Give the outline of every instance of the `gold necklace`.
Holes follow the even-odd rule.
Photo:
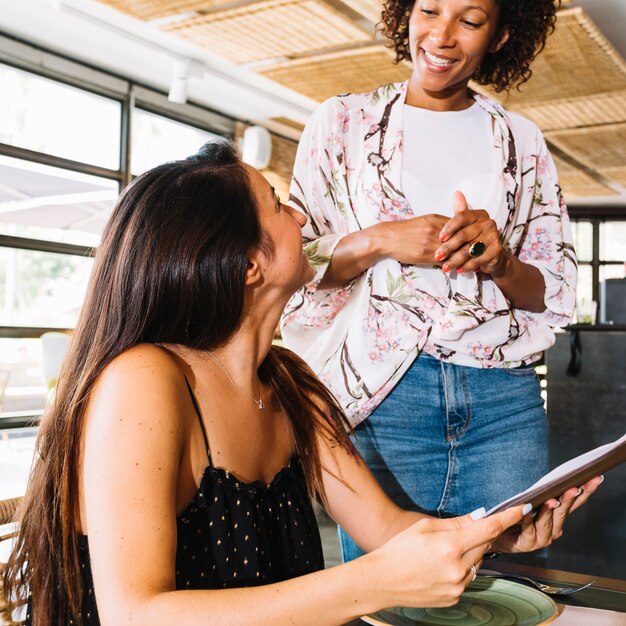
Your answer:
[[[260,410],[264,409],[265,405],[262,399],[261,389],[261,385],[259,380],[259,398],[258,400],[249,394],[236,383],[231,376],[226,368],[216,355],[215,356],[212,352],[208,352],[209,356],[220,366],[233,386],[237,388],[241,393],[256,403],[259,409]]]

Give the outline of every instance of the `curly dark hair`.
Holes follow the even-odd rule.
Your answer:
[[[490,85],[498,92],[508,90],[514,85],[520,85],[528,80],[532,74],[531,63],[544,47],[547,37],[554,29],[556,18],[556,12],[560,5],[560,0],[496,0],[500,9],[499,28],[507,26],[510,32],[509,41],[496,53],[488,54],[472,77],[475,82],[482,85]],[[397,63],[410,58],[408,31],[409,19],[416,0],[384,0],[380,30],[390,40],[387,45],[395,51]]]

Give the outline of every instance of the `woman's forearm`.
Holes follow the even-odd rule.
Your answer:
[[[335,249],[333,256],[324,276],[320,282],[319,286],[326,289],[342,286],[384,258],[391,258],[405,264],[433,266],[435,252],[440,243],[438,238],[442,228],[449,219],[443,215],[429,214],[404,220],[381,222],[343,237]]]
[[[340,240],[335,249],[330,263],[319,285],[320,288],[329,289],[343,286],[366,270],[384,257],[384,226],[376,225],[348,234]]]
[[[546,308],[544,299],[545,295],[545,281],[539,269],[523,262],[513,255],[507,252],[500,271],[491,273],[492,279],[515,308],[533,312],[543,312]]]
[[[383,601],[377,589],[368,584],[369,577],[364,576],[363,568],[367,566],[367,556],[355,561],[282,582],[264,586],[221,590],[207,590],[171,591],[155,593],[146,599],[123,603],[108,610],[101,610],[101,622],[103,626],[170,626],[173,622],[180,626],[236,626],[288,624],[294,626],[331,626],[343,624],[364,614],[381,608]]]

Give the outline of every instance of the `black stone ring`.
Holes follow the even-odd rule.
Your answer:
[[[486,245],[481,241],[476,241],[470,245],[468,252],[471,258],[476,258],[482,255],[486,250]]]

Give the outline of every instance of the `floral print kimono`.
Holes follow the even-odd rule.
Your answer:
[[[498,225],[504,246],[522,261],[538,268],[545,279],[545,310],[541,314],[515,309],[488,275],[458,274],[454,284],[440,268],[406,265],[389,258],[379,262],[341,288],[318,288],[338,242],[347,234],[380,222],[414,217],[401,188],[403,148],[403,108],[408,87],[406,82],[382,86],[374,92],[333,97],[320,106],[310,120],[299,143],[289,202],[309,217],[304,229],[305,249],[316,272],[314,280],[291,297],[282,318],[282,335],[287,346],[302,356],[340,401],[353,425],[360,423],[382,402],[421,351],[448,362],[478,368],[511,368],[534,363],[554,341],[554,326],[568,324],[574,311],[577,268],[569,221],[557,182],[554,164],[539,129],[525,118],[504,111],[498,103],[475,93],[474,98],[492,117],[494,170],[487,210]]]

